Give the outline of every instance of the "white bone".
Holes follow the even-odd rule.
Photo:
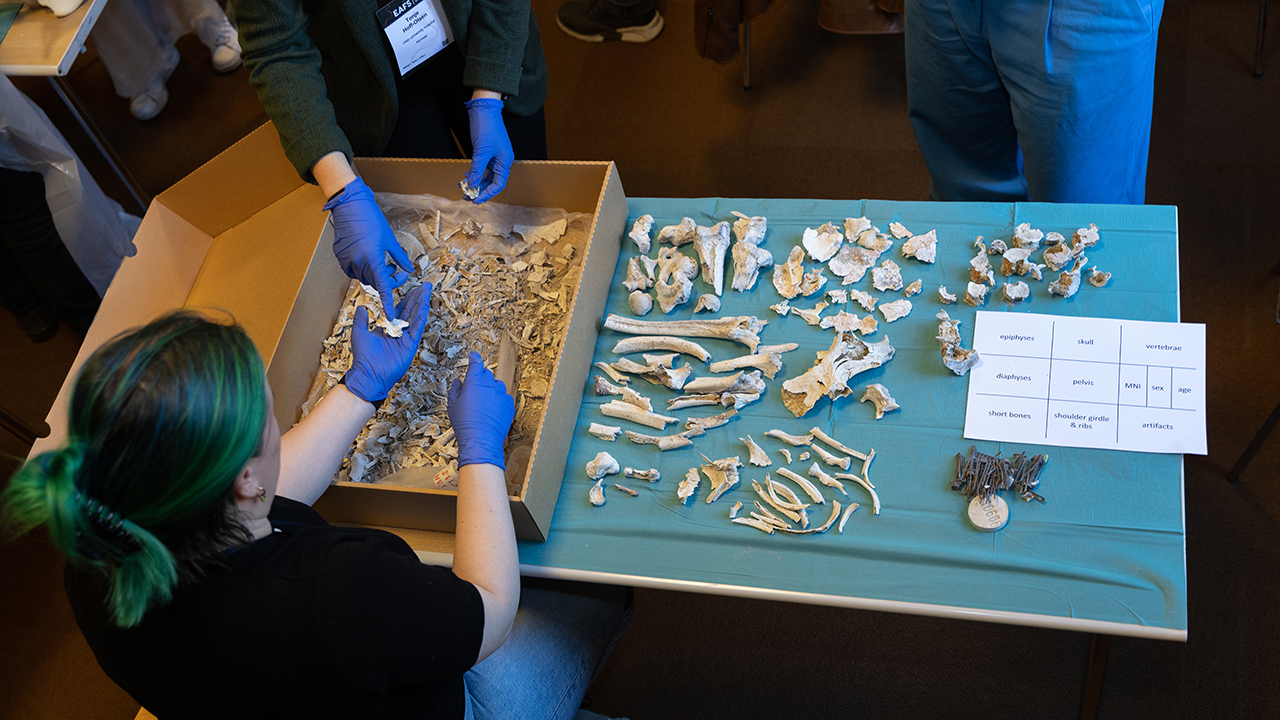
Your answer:
[[[605,416],[623,419],[660,430],[664,429],[666,424],[678,422],[678,418],[664,416],[648,411],[629,403],[616,400],[600,405],[600,410]]]
[[[616,459],[612,457],[609,453],[602,451],[586,464],[586,471],[589,477],[593,480],[599,480],[608,475],[620,473],[621,469]]]
[[[816,504],[825,504],[825,499],[817,488],[810,481],[796,473],[786,468],[778,468],[778,474],[791,480],[801,487],[801,488]]]
[[[614,314],[609,314],[605,319],[604,328],[627,334],[640,335],[670,335],[684,337],[705,337],[726,339],[738,342],[747,346],[754,352],[759,343],[759,333],[768,322],[752,316],[734,316],[711,319],[703,319],[668,321],[644,321],[627,318]]]
[[[690,418],[685,422],[686,432],[692,433],[696,435],[701,435],[708,429],[719,427],[727,423],[738,412],[736,406],[716,415],[700,418]]]
[[[659,232],[658,243],[669,243],[677,247],[693,240],[696,224],[692,218],[685,217],[680,224],[663,227]]]
[[[851,459],[847,457],[839,457],[827,451],[817,444],[813,444],[811,447],[814,453],[826,464],[832,466],[839,467],[843,470],[848,470],[851,463]]]
[[[843,479],[851,480],[864,487],[871,496],[873,503],[873,514],[878,515],[880,514],[881,505],[880,500],[873,486],[867,481],[856,475],[844,473],[836,473],[835,477]]]
[[[731,522],[744,525],[750,526],[769,534],[773,534],[775,531],[773,527],[768,524],[753,518],[739,518],[735,517],[731,518]]]
[[[812,440],[812,435],[800,436],[791,435],[780,430],[774,429],[766,432],[766,436],[776,438],[794,446],[809,446]]]
[[[657,350],[668,350],[693,356],[704,362],[708,361],[711,356],[707,350],[695,342],[682,338],[670,336],[638,336],[620,339],[615,345],[612,352],[620,355]]]
[[[766,452],[748,435],[746,438],[739,438],[740,442],[747,446],[750,454],[749,463],[761,467],[767,467],[772,465],[772,461],[768,457]]]
[[[738,513],[742,507],[742,503],[739,501],[734,504],[730,509],[729,514],[730,519],[736,518]]]
[[[642,471],[631,467],[626,467],[623,472],[625,477],[633,479],[639,479],[646,480],[652,483],[659,481],[661,476],[658,469],[654,468]]]
[[[653,299],[648,293],[638,290],[630,293],[628,297],[628,304],[634,315],[639,316],[647,315],[652,310],[653,304]]]
[[[713,362],[709,367],[710,371],[714,373],[728,372],[741,368],[751,367],[761,370],[769,379],[773,379],[782,366],[781,355],[776,353],[767,354],[752,354],[730,359]]]
[[[682,504],[688,504],[688,501],[693,495],[701,481],[697,468],[690,468],[687,473],[685,479],[680,482],[677,491],[677,496]]]
[[[792,351],[799,347],[798,343],[785,343],[774,345],[761,345],[756,348],[756,354],[765,354],[776,353],[780,354]]]
[[[842,515],[838,528],[838,533],[842,534],[846,523],[851,515],[859,506],[859,504],[851,502]]]
[[[875,405],[876,411],[876,420],[881,419],[885,412],[889,412],[899,408],[899,406],[884,385],[877,383],[873,383],[867,385],[860,402],[865,402],[870,401]]]
[[[822,484],[840,491],[844,495],[848,496],[842,484],[837,480],[823,471],[815,461],[808,470],[809,475],[817,478]]]
[[[724,261],[730,245],[729,223],[721,222],[709,228],[699,226],[695,227],[694,249],[698,253],[702,273],[701,277],[703,282],[713,287],[716,296],[723,295]]]
[[[615,441],[618,434],[622,431],[621,427],[609,426],[598,423],[592,422],[589,427],[588,432],[597,438],[611,442]]]
[[[654,220],[651,215],[646,214],[640,216],[635,222],[629,236],[636,244],[641,254],[647,255],[650,251],[651,245],[650,231],[652,227]]]
[[[604,505],[606,501],[604,493],[603,482],[603,478],[599,478],[589,491],[589,497],[591,504],[598,507]]]

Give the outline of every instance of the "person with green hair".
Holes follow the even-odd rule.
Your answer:
[[[281,436],[262,360],[243,328],[189,311],[175,311],[107,342],[85,362],[72,388],[66,444],[26,461],[0,496],[0,513],[13,536],[43,526],[67,560],[65,585],[78,624],[105,673],[159,718],[352,717],[398,718],[572,717],[589,681],[630,619],[629,607],[559,592],[527,591],[522,602],[516,548],[504,476],[503,444],[514,415],[514,400],[473,351],[464,379],[454,380],[448,395],[448,414],[457,440],[459,473],[456,544],[452,569],[423,564],[403,539],[383,531],[329,526],[310,506],[325,490],[354,439],[413,361],[427,321],[431,284],[426,282],[405,294],[397,315],[411,323],[397,339],[369,328],[367,311],[358,308],[351,331],[352,367],[309,415]]]

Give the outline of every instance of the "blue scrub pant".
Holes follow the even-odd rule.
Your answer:
[[[908,0],[904,11],[909,114],[917,141],[931,177],[930,196],[939,201],[1031,201],[1086,203],[1143,203],[1151,121],[1156,44],[1163,0]]]

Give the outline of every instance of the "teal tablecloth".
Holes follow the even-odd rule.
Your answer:
[[[731,210],[769,218],[766,246],[780,265],[808,227],[864,215],[883,230],[895,219],[917,234],[937,229],[937,262],[931,266],[900,256],[900,240],[884,256],[902,265],[905,284],[922,277],[925,286],[908,317],[881,327],[868,341],[889,336],[898,353],[890,363],[851,380],[855,394],[834,403],[823,398],[807,416],[797,420],[780,404],[781,383],[812,366],[816,351],[828,349],[833,331],[808,326],[800,316],[780,318],[767,307],[779,300],[767,269],[751,292],[730,291],[728,261],[721,316],[753,314],[770,322],[761,334],[763,343],[799,342],[763,399],[688,448],[662,453],[653,447],[598,440],[585,432],[593,420],[660,435],[622,420],[604,419],[597,406],[608,399],[585,393],[549,541],[520,543],[522,564],[766,589],[1113,622],[1174,630],[1186,630],[1186,584],[1181,456],[979,442],[985,452],[1045,451],[1050,457],[1040,489],[1048,504],[1027,503],[1007,493],[1013,519],[994,535],[974,530],[965,519],[966,500],[948,488],[956,455],[972,445],[962,437],[968,378],[957,377],[941,365],[936,335],[939,284],[963,296],[975,236],[1008,241],[1018,222],[1066,235],[1093,221],[1101,230],[1101,243],[1089,253],[1090,263],[1115,274],[1103,290],[1085,284],[1071,300],[1047,294],[1048,281],[1032,283],[1032,299],[1010,307],[994,292],[983,309],[1176,322],[1178,318],[1177,211],[1174,207],[640,198],[631,200],[628,225],[643,213],[654,215],[655,258],[657,229],[688,216],[705,225],[732,219]],[[769,535],[727,522],[728,509],[738,499],[751,506],[750,478],[764,478],[765,468],[742,467],[743,483],[708,506],[706,481],[687,507],[674,494],[685,472],[706,457],[749,456],[738,438],[751,434],[779,466],[781,442],[763,436],[771,427],[802,435],[816,424],[857,450],[877,450],[870,474],[884,504],[881,516],[872,516],[870,498],[849,482],[850,498],[862,504],[841,535]],[[659,467],[663,479],[655,484],[612,477],[640,491],[635,499],[610,487],[605,507],[590,506],[584,464],[603,449],[630,467]],[[884,383],[903,408],[875,422],[872,405],[857,402],[865,383]],[[622,281],[635,245],[626,238],[605,312],[630,316]],[[966,347],[971,345],[974,308],[958,303],[946,308],[961,324]],[[744,346],[720,340],[699,340],[718,360],[746,353]],[[663,408],[675,393],[637,379],[631,385]],[[605,330],[600,333],[594,359],[613,362],[612,346],[623,335]],[[901,293],[875,293],[870,274],[853,286],[892,301]],[[680,417],[712,415],[719,409],[708,407],[666,413]],[[665,317],[692,318],[692,302]],[[791,305],[808,308],[820,297],[794,299]],[[707,374],[703,364],[693,358],[694,377]],[[810,516],[825,520],[827,509],[818,506]],[[695,279],[694,297],[710,288]],[[813,461],[790,465],[802,474]],[[657,307],[646,320],[664,318]],[[823,291],[841,286],[835,277]],[[852,300],[849,311],[865,314]]]

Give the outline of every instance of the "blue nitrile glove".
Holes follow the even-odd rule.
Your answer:
[[[470,355],[468,368],[463,380],[454,379],[449,391],[447,412],[458,444],[458,466],[481,463],[493,464],[505,470],[503,446],[514,417],[515,404],[504,383],[496,379],[492,372],[486,369],[479,353],[472,351]]]
[[[493,98],[478,98],[465,102],[468,112],[472,150],[472,164],[467,179],[468,185],[480,191],[474,202],[482,203],[495,196],[505,188],[514,157],[513,149],[502,119],[503,101]],[[482,188],[481,184],[487,175],[490,179]]]
[[[368,313],[364,307],[357,308],[351,332],[352,365],[345,375],[343,382],[352,393],[365,400],[376,404],[382,401],[393,387],[406,373],[418,349],[428,317],[428,309],[432,288],[432,283],[425,283],[407,293],[399,309],[401,315],[409,324],[398,338],[389,337],[380,329],[372,331],[368,329]]]
[[[384,309],[389,319],[396,319],[392,290],[405,282],[410,276],[412,265],[407,254],[395,238],[370,189],[358,176],[332,199],[325,203],[322,209],[330,211],[334,230],[334,253],[347,276],[376,289],[382,298]],[[387,262],[387,253],[401,269],[395,270]]]

